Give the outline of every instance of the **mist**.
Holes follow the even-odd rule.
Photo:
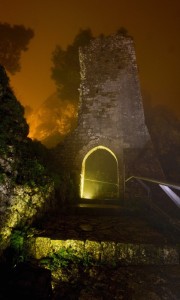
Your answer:
[[[38,140],[48,148],[55,147],[58,143],[62,141],[65,136],[74,129],[76,124],[77,118],[77,106],[68,100],[61,100],[58,96],[56,92],[47,98],[39,107],[39,108],[34,110],[28,106],[25,107],[25,114],[27,122],[29,126],[29,137],[34,140]]]

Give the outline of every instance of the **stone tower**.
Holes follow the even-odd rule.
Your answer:
[[[80,90],[80,99],[78,115],[78,125],[74,132],[69,135],[60,146],[60,153],[62,161],[65,167],[75,174],[75,180],[81,198],[123,198],[125,178],[133,175],[160,179],[163,175],[159,164],[154,153],[149,133],[146,127],[142,102],[135,51],[133,40],[130,36],[125,36],[121,34],[115,34],[107,37],[100,37],[95,39],[87,46],[80,49],[79,54],[81,79]]]

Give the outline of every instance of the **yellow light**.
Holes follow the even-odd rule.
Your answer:
[[[89,151],[85,156],[82,163],[81,177],[80,182],[80,196],[81,198],[90,199],[96,198],[96,192],[94,188],[93,189],[93,185],[89,184],[88,186],[88,190],[84,191],[84,184],[86,179],[86,188],[87,186],[87,182],[94,181],[86,178],[85,177],[85,167],[87,158],[95,151],[99,149],[103,149],[107,151],[115,158],[117,165],[117,181],[115,185],[117,186],[117,197],[119,194],[119,182],[118,165],[118,161],[115,155],[109,148],[102,146],[97,146]],[[104,183],[106,182],[94,180],[95,183],[100,182]],[[107,184],[109,184],[108,182]]]
[[[28,137],[42,142],[42,143],[47,139],[54,136],[58,136],[65,137],[72,129],[75,124],[75,121],[77,117],[77,109],[75,105],[71,104],[67,101],[63,103],[58,98],[56,101],[52,101],[53,104],[51,106],[47,105],[49,103],[46,102],[40,106],[37,110],[28,115],[26,115],[26,119],[29,126],[29,133]],[[59,139],[57,138],[54,144],[58,144]]]

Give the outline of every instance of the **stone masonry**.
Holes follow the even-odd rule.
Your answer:
[[[147,128],[145,122],[138,72],[134,44],[132,37],[119,34],[115,34],[107,37],[99,37],[91,41],[90,45],[80,49],[79,54],[81,79],[80,90],[80,99],[78,117],[78,126],[64,141],[60,146],[60,156],[64,166],[75,174],[76,184],[80,185],[80,175],[82,171],[82,166],[83,160],[90,150],[99,147],[112,151],[117,160],[118,168],[118,180],[120,196],[123,197],[124,179],[130,176],[141,176],[162,179],[163,175],[161,168],[154,152],[150,136]]]

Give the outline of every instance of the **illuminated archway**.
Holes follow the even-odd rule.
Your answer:
[[[89,151],[85,156],[82,163],[81,179],[80,188],[80,198],[97,199],[99,198],[104,199],[110,199],[108,198],[114,199],[119,197],[119,184],[118,161],[115,155],[109,148],[102,146],[97,146]]]

